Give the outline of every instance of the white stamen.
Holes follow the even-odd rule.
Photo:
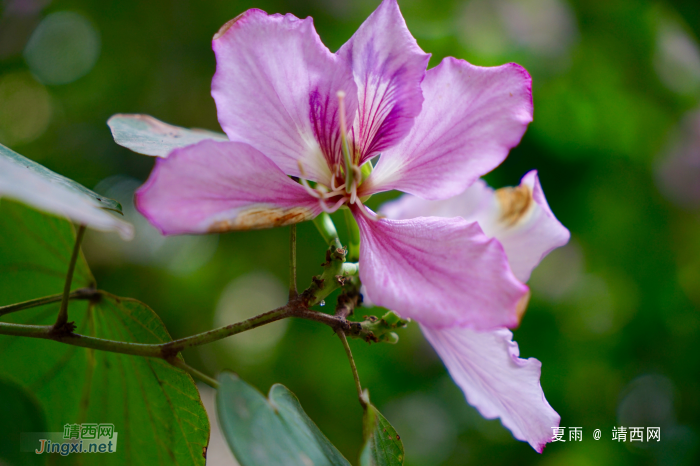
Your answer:
[[[357,189],[356,180],[353,180],[350,195],[349,203],[352,204],[356,203],[357,199]]]
[[[345,201],[345,198],[342,198],[336,202],[333,206],[334,207],[329,208],[326,203],[325,200],[321,199],[320,202],[321,207],[324,212],[331,214],[335,212],[342,206]]]
[[[301,161],[298,160],[298,165],[301,176],[300,175],[299,180],[306,191],[313,197],[318,199],[322,199],[323,194],[318,191],[310,186],[305,178],[306,178],[305,172]]]
[[[326,199],[336,196],[341,196],[345,194],[345,186],[344,184],[339,187],[334,190],[336,191],[332,191],[328,193],[326,193]]]
[[[359,212],[360,212],[362,216],[363,216],[369,220],[374,221],[378,220],[385,217],[375,214],[371,214],[364,205],[360,202],[357,203],[357,204]]]
[[[310,186],[306,180],[302,178],[300,178],[300,180],[302,185],[309,194],[313,197],[318,199],[322,199],[322,194],[320,193],[316,190],[311,187]]]

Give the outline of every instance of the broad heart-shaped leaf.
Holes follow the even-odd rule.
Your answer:
[[[360,456],[360,466],[400,466],[404,464],[404,450],[402,442],[399,435],[390,423],[386,419],[373,405],[369,404],[366,409],[363,422],[364,428],[365,443]]]
[[[63,432],[63,425],[90,422],[114,424],[118,437],[116,453],[100,455],[100,459],[52,455],[57,464],[75,464],[77,460],[89,464],[112,465],[205,465],[204,450],[208,442],[209,422],[194,382],[189,375],[161,360],[91,350],[46,340],[0,335],[0,375],[27,389],[34,394],[44,409],[48,432]],[[0,205],[0,306],[61,292],[74,240],[74,231],[68,222],[36,212],[23,206],[3,200]],[[104,294],[96,302],[70,301],[68,318],[77,325],[76,333],[109,339],[147,343],[158,343],[172,340],[159,317],[147,306],[137,301]],[[59,305],[57,303],[4,315],[3,320],[19,323],[47,325],[55,321]],[[76,265],[73,289],[94,285],[94,280],[82,255]],[[0,411],[6,410],[13,400],[0,398]]]
[[[267,400],[259,391],[231,373],[221,373],[218,380],[220,384],[216,398],[218,419],[227,440],[241,466],[346,466],[350,464],[323,434],[303,410],[296,396],[285,387],[279,384],[272,385]]]
[[[43,410],[35,396],[25,388],[0,376],[0,400],[11,400],[11,403],[6,403],[0,411],[0,464],[17,465],[45,465],[47,457],[21,451],[20,446],[21,432],[46,432],[46,422]]]
[[[121,206],[118,202],[104,197],[65,177],[56,173],[0,144],[0,196],[14,199],[51,214],[67,217],[76,222],[100,230],[117,230],[123,238],[128,239],[133,236],[133,229],[131,225],[106,211],[110,210],[121,214]]]
[[[187,146],[208,139],[220,141],[229,141],[225,134],[200,129],[189,129],[168,124],[148,115],[136,114],[116,114],[109,119],[107,123],[111,130],[116,143],[137,153],[154,156],[165,157],[174,149]]]

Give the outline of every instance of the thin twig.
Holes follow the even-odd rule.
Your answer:
[[[329,326],[334,330],[341,330],[359,338],[366,339],[372,331],[364,327],[365,323],[349,322],[343,317],[335,316],[307,309],[300,298],[283,307],[267,312],[241,322],[169,342],[156,344],[149,344],[111,340],[74,333],[55,333],[52,326],[31,325],[0,322],[0,335],[8,335],[44,339],[70,345],[118,353],[165,359],[171,359],[184,349],[210,343],[262,325],[286,318],[293,317],[316,321]]]
[[[63,293],[52,295],[27,301],[24,302],[0,307],[0,316],[7,314],[62,301],[63,297]],[[98,291],[92,288],[81,288],[71,292],[68,297],[69,299],[92,299],[100,294]]]
[[[183,370],[188,373],[193,377],[198,379],[204,382],[210,386],[215,389],[219,389],[219,384],[216,380],[192,367],[187,364],[182,359],[176,357],[167,361],[174,366]]]
[[[296,300],[284,306],[240,322],[169,342],[158,346],[162,347],[162,353],[164,357],[170,357],[187,348],[204,345],[269,323],[289,317],[293,315],[293,308],[296,302]]]
[[[290,250],[289,291],[289,301],[291,301],[298,296],[296,278],[297,259],[296,252],[297,228],[296,224],[292,224],[290,228]]]
[[[354,359],[345,334],[341,329],[337,329],[336,332],[342,343],[344,347],[347,356],[349,360],[355,382],[356,387],[360,404],[366,409],[367,404],[365,399],[363,396],[362,389]]]
[[[148,344],[118,341],[110,340],[78,334],[72,332],[66,333],[55,333],[53,325],[40,326],[0,322],[0,334],[44,339],[75,346],[88,348],[123,354],[135,355],[149,357],[156,357],[165,359],[162,354],[161,344]]]
[[[68,304],[71,285],[75,268],[80,251],[80,247],[86,228],[84,225],[79,225],[77,232],[75,242],[72,254],[70,259],[69,266],[66,277],[62,299],[57,319],[53,327],[55,331],[62,331],[68,320]]]

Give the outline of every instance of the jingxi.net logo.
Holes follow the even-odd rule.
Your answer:
[[[43,454],[57,453],[63,456],[78,453],[114,453],[117,448],[117,439],[118,435],[113,424],[99,423],[85,423],[81,424],[64,424],[64,432],[33,432],[21,434],[21,451]]]

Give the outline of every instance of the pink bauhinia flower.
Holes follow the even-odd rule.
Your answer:
[[[384,0],[346,44],[333,54],[322,44],[311,20],[250,10],[225,24],[212,40],[218,66],[211,86],[219,121],[230,142],[207,140],[172,151],[167,157],[158,159],[148,181],[136,194],[137,208],[165,234],[202,233],[281,226],[310,219],[345,206],[351,210],[361,231],[360,276],[372,301],[432,326],[458,325],[480,330],[518,325],[518,305],[529,291],[512,272],[500,242],[486,237],[478,223],[458,218],[424,218],[397,220],[379,218],[362,201],[374,193],[396,189],[428,199],[444,199],[456,195],[502,162],[511,147],[517,145],[532,118],[531,77],[516,63],[485,69],[451,57],[426,72],[429,55],[423,52],[409,32],[395,0]],[[372,159],[380,159],[370,174]]]
[[[306,220],[346,206],[353,214],[361,232],[360,277],[369,300],[417,321],[470,402],[489,418],[500,417],[513,434],[542,452],[560,418],[546,401],[539,383],[541,363],[534,359],[522,360],[507,328],[517,325],[530,294],[523,282],[545,254],[568,241],[568,232],[551,214],[534,171],[526,176],[521,187],[493,192],[478,178],[498,166],[519,141],[532,117],[531,76],[515,63],[486,69],[450,57],[426,72],[428,58],[408,32],[395,0],[385,0],[335,55],[322,44],[310,20],[249,10],[228,23],[213,37],[218,69],[211,85],[220,123],[230,141],[200,132],[187,132],[141,117],[138,131],[154,130],[127,142],[128,128],[113,120],[116,139],[126,146],[160,157],[148,181],[137,193],[137,208],[165,234],[200,233],[282,226]],[[378,216],[362,204],[369,195],[396,189],[410,194],[383,209],[386,217]],[[159,141],[176,148],[168,153]]]
[[[559,427],[560,418],[546,400],[540,384],[541,362],[534,358],[520,359],[518,345],[512,339],[512,333],[505,328],[482,332],[458,325],[436,325],[430,321],[417,318],[423,333],[441,358],[454,380],[462,389],[469,403],[476,407],[484,417],[492,419],[498,417],[517,439],[526,441],[540,453],[552,438],[552,427]],[[550,210],[535,171],[525,174],[519,187],[493,190],[480,180],[475,183],[462,194],[446,200],[430,201],[411,195],[404,195],[400,199],[384,205],[381,210],[388,218],[401,219],[429,216],[460,217],[470,222],[477,222],[488,237],[495,238],[503,246],[513,271],[519,280],[526,283],[532,271],[550,251],[567,243],[570,235]]]

